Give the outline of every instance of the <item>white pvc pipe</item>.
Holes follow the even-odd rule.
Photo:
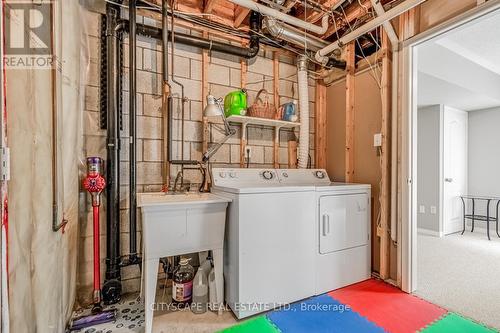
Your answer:
[[[397,101],[398,93],[399,63],[399,50],[393,50],[392,57],[392,87],[391,128],[391,203],[390,207],[391,229],[391,237],[392,241],[397,242],[397,176],[398,166],[397,164],[398,160],[397,156],[398,152],[398,105]]]
[[[338,40],[324,48],[316,52],[315,58],[318,62],[322,63],[326,63],[328,59],[327,55],[331,53],[342,46],[369,32],[378,27],[387,21],[392,19],[427,0],[406,0],[406,1],[384,13],[382,16],[377,17],[355,30],[347,34]]]
[[[303,56],[300,56],[297,61],[298,71],[297,70],[298,84],[299,105],[300,121],[299,144],[298,151],[298,168],[307,168],[309,157],[309,98],[308,81],[307,62],[307,58]]]
[[[327,31],[328,27],[328,15],[323,16],[322,21],[322,25],[318,26],[312,23],[307,22],[286,14],[277,10],[257,3],[251,0],[229,0],[235,4],[260,13],[264,15],[270,16],[279,20],[314,33],[319,34],[323,34]]]
[[[382,24],[386,32],[390,42],[393,50],[398,47],[399,41],[398,37],[389,19]],[[381,5],[380,0],[371,0],[372,5],[377,15],[378,16],[382,16],[386,13],[384,9],[382,3]]]

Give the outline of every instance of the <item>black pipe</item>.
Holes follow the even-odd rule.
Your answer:
[[[136,0],[130,0],[129,3],[129,138],[129,201],[130,205],[129,210],[129,228],[130,233],[129,237],[130,247],[129,264],[138,263],[137,250],[137,189],[136,172],[137,168],[136,149],[136,134],[137,136],[136,113],[136,71],[137,67],[136,60],[136,42],[137,38],[136,29]]]
[[[121,299],[120,250],[120,187],[119,170],[120,166],[119,113],[120,94],[119,87],[119,61],[120,39],[121,31],[126,26],[118,21],[119,9],[108,4],[106,11],[106,46],[107,54],[105,59],[107,68],[106,77],[107,101],[106,107],[107,111],[107,165],[106,169],[107,179],[107,189],[106,193],[107,199],[107,221],[106,246],[107,250],[106,257],[106,268],[105,281],[102,290],[104,304],[112,304],[116,303]]]
[[[204,49],[233,55],[248,59],[254,58],[258,54],[260,45],[260,40],[258,35],[252,32],[250,34],[250,42],[248,48],[241,47],[195,36],[193,36],[177,32],[174,35],[174,41],[177,43],[198,47]],[[140,24],[137,24],[137,33],[141,35],[150,37],[159,40],[163,40],[163,35],[162,30],[164,29]],[[260,31],[260,13],[252,12],[250,19],[251,30]],[[168,30],[167,39],[170,37],[171,32]]]

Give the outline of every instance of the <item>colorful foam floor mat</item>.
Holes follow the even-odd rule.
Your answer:
[[[411,333],[415,332],[428,333],[491,333],[500,331],[488,327],[442,308],[412,295],[407,294],[396,288],[381,281],[372,279],[337,290],[332,292],[295,303],[286,308],[270,312],[250,319],[219,332],[228,333],[339,333]]]

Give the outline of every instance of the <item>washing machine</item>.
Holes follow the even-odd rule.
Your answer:
[[[228,205],[224,254],[225,299],[228,305],[239,319],[276,308],[314,295],[316,282],[315,272],[316,268],[316,243],[314,222],[316,218],[316,190],[313,184],[304,186],[282,185],[278,176],[278,171],[273,169],[238,169],[212,168],[213,185],[212,192],[218,195],[228,197],[233,201]]]
[[[281,169],[276,171],[283,186],[315,186],[315,192],[315,296],[352,284],[371,278],[371,186],[366,184],[353,184],[332,182],[324,169]]]

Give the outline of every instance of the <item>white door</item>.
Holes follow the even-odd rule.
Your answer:
[[[338,195],[321,197],[320,202],[320,218],[319,222],[320,240],[320,246],[319,250],[321,254],[329,253],[356,247],[366,245],[368,241],[368,210],[369,204],[367,194],[351,194],[349,195]]]
[[[462,230],[463,222],[463,213],[460,195],[466,194],[467,188],[467,148],[468,116],[466,112],[447,107],[444,108],[443,148],[443,202],[443,231],[445,235],[458,232]]]

